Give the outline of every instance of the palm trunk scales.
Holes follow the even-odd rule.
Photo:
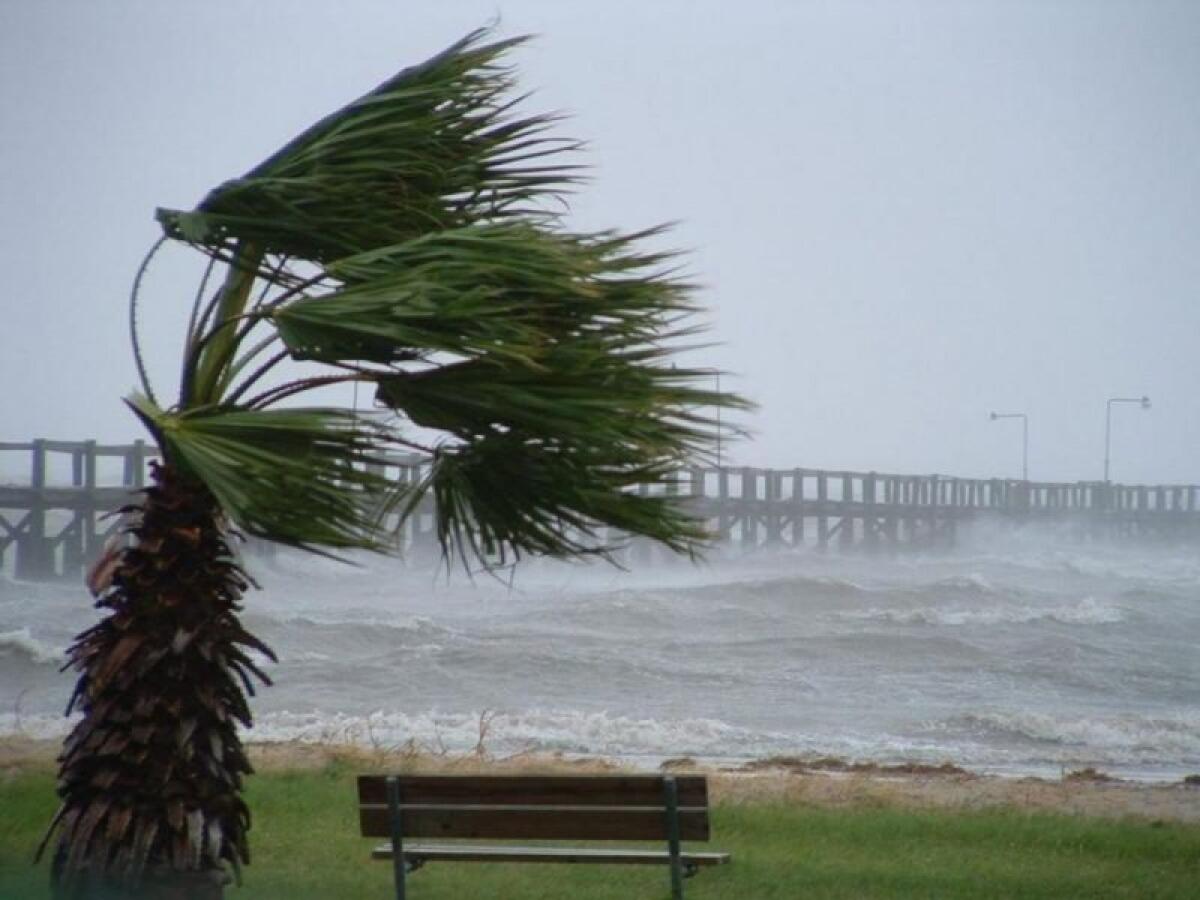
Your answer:
[[[270,682],[247,652],[253,650],[274,659],[271,650],[243,629],[238,618],[242,595],[252,583],[230,550],[228,530],[210,493],[170,465],[155,465],[141,505],[127,508],[129,545],[114,551],[93,570],[92,586],[107,617],[79,635],[69,650],[67,666],[80,673],[69,707],[84,714],[65,742],[59,761],[58,793],[63,803],[46,837],[57,835],[53,858],[53,880],[58,898],[126,897],[201,900],[220,897],[230,869],[236,874],[249,859],[246,835],[250,814],[240,795],[244,776],[252,771],[236,728],[252,723],[246,694],[253,694],[253,679]]]

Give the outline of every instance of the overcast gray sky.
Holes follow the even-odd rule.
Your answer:
[[[0,441],[40,437],[121,441],[140,435],[120,399],[136,382],[126,334],[126,296],[134,270],[156,234],[155,206],[190,208],[215,184],[244,172],[309,123],[497,16],[499,35],[539,34],[515,59],[533,96],[527,108],[570,111],[565,133],[588,141],[594,181],[575,201],[575,225],[629,229],[677,219],[672,243],[691,249],[690,270],[704,285],[717,346],[705,361],[740,374],[727,382],[759,403],[754,439],[730,453],[736,463],[988,476],[1020,475],[1020,424],[988,421],[989,410],[1029,414],[1032,478],[1073,480],[1102,476],[1106,398],[1150,394],[1153,410],[1115,410],[1111,472],[1115,481],[1200,481],[1200,4],[1193,2],[617,2],[213,2],[3,2],[0,21]],[[151,281],[144,324],[156,377],[172,379],[193,285],[184,266],[168,260]]]

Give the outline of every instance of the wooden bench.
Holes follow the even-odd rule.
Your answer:
[[[538,776],[359,776],[358,783],[361,835],[390,839],[372,852],[372,858],[393,860],[397,899],[405,900],[405,874],[431,861],[668,864],[673,898],[683,898],[683,879],[696,873],[700,867],[728,863],[730,855],[724,852],[682,852],[680,841],[708,841],[710,830],[705,776],[618,775],[614,776]],[[667,850],[547,846],[405,843],[406,838],[581,841],[666,841]]]

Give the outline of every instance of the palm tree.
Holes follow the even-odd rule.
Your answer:
[[[501,58],[523,38],[489,43],[478,31],[313,125],[247,174],[218,186],[191,211],[158,210],[164,242],[183,243],[209,257],[188,321],[177,398],[168,404],[155,394],[138,351],[135,313],[144,262],[131,295],[131,319],[141,390],[125,400],[157,442],[161,458],[138,504],[126,508],[125,541],[95,566],[88,581],[106,617],[75,640],[67,664],[80,674],[70,705],[83,713],[61,753],[58,788],[62,803],[42,845],[53,840],[53,879],[60,896],[220,896],[224,873],[249,861],[243,779],[251,770],[237,730],[252,724],[248,700],[272,651],[239,623],[243,594],[252,584],[232,546],[244,533],[317,553],[395,548],[390,531],[431,494],[445,560],[508,563],[526,554],[609,554],[619,535],[645,535],[679,552],[694,552],[707,535],[665,491],[642,496],[635,486],[667,484],[683,464],[707,453],[718,430],[704,410],[746,405],[736,397],[702,389],[712,370],[677,368],[666,361],[696,331],[692,288],[672,271],[673,254],[641,249],[654,232],[580,234],[564,226],[562,201],[581,175],[563,156],[576,146],[548,134],[556,117],[514,115],[513,75]],[[346,383],[370,386],[388,420],[339,405],[296,406],[299,396]],[[396,451],[423,454],[428,475],[404,486],[381,476],[379,464]]]

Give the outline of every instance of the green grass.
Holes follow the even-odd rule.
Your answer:
[[[1038,898],[1061,900],[1069,898],[1195,898],[1200,895],[1200,826],[1138,821],[1113,821],[999,810],[971,812],[909,811],[896,808],[820,809],[779,804],[718,806],[714,811],[713,847],[732,851],[732,865],[704,871],[685,885],[689,900],[780,898]],[[358,837],[352,766],[335,762],[318,771],[272,772],[252,777],[248,798],[255,815],[251,836],[254,857],[243,889],[229,889],[230,900],[288,900],[392,897],[390,865],[367,859],[373,841]],[[475,864],[432,864],[410,877],[409,900],[573,898],[580,900],[661,900],[669,895],[667,872],[656,867]],[[52,777],[47,773],[0,774],[0,898],[48,898],[46,867],[31,867],[30,854],[54,808]]]

